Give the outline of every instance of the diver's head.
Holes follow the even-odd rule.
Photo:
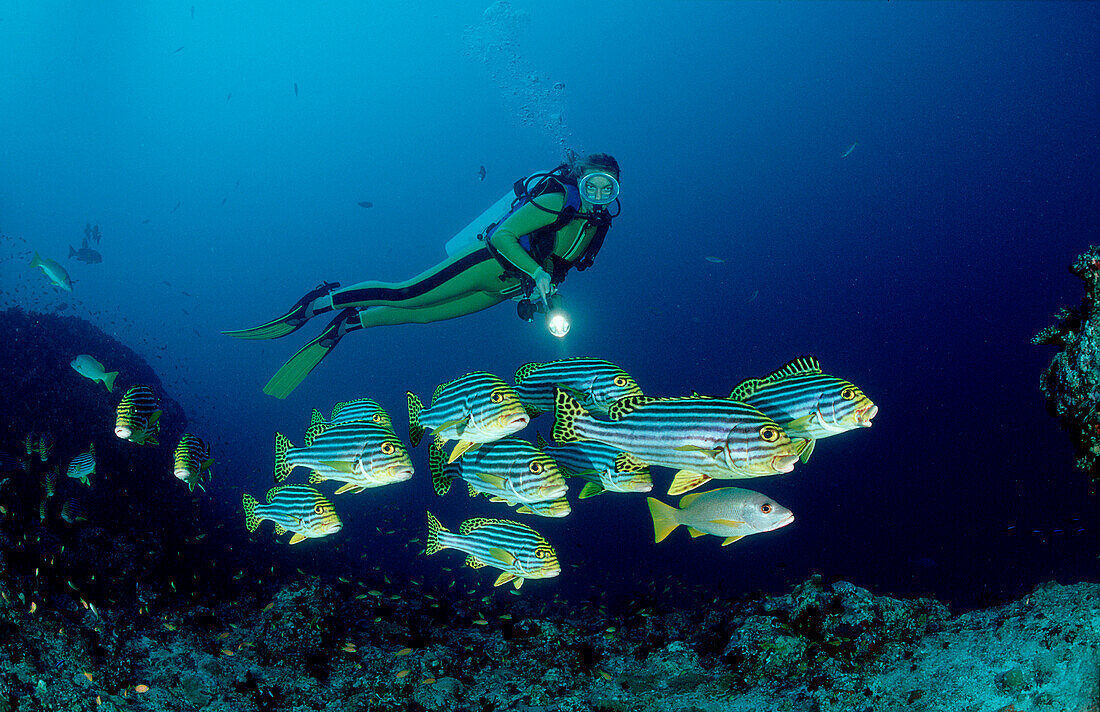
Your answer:
[[[576,164],[574,171],[581,198],[586,204],[596,206],[605,206],[615,201],[619,194],[619,167],[617,162],[612,156],[605,154],[591,154]]]

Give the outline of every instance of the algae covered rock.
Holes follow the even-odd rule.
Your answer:
[[[1046,397],[1047,408],[1069,434],[1076,453],[1078,466],[1087,471],[1093,479],[1100,479],[1100,365],[1100,315],[1097,308],[1100,297],[1100,246],[1092,246],[1070,265],[1070,272],[1084,281],[1085,294],[1079,306],[1063,309],[1058,316],[1058,321],[1035,336],[1032,343],[1055,345],[1060,349],[1040,378],[1040,387]]]

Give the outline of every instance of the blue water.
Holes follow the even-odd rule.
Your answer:
[[[73,295],[52,292],[39,273],[5,264],[2,280],[35,287],[20,306],[84,316],[149,358],[218,459],[207,505],[229,524],[215,540],[247,561],[273,554],[310,573],[354,576],[378,566],[393,579],[458,580],[484,591],[490,574],[461,569],[458,553],[418,557],[428,507],[450,528],[469,516],[509,516],[501,505],[430,493],[425,448],[416,453],[417,476],[410,483],[336,499],[346,526],[339,536],[286,549],[269,547],[270,524],[249,538],[240,515],[240,494],[270,487],[272,436],[279,429],[298,444],[312,408],[363,395],[378,399],[402,424],[406,389],[428,398],[437,384],[474,369],[509,377],[522,363],[583,354],[610,359],[628,370],[649,394],[723,393],[804,353],[863,388],[881,408],[872,428],[822,441],[810,462],[789,475],[750,483],[797,513],[794,525],[726,547],[679,532],[656,546],[643,497],[608,495],[578,503],[567,520],[526,519],[556,544],[566,572],[557,580],[528,583],[535,595],[625,592],[667,582],[700,590],[779,591],[815,572],[843,577],[886,594],[934,594],[961,606],[1018,593],[1046,580],[1096,580],[1097,500],[1057,424],[1045,413],[1037,379],[1054,352],[1028,340],[1082,293],[1064,267],[1098,235],[1098,5],[1090,3],[517,3],[486,8],[486,1],[380,6],[208,2],[0,4],[0,230],[67,264],[76,283]],[[517,318],[508,304],[456,321],[352,333],[291,398],[278,402],[260,392],[267,379],[315,330],[268,343],[235,341],[217,332],[266,322],[321,280],[405,279],[443,258],[443,243],[526,173],[558,163],[565,148],[613,153],[622,166],[622,210],[594,267],[562,285],[574,328],[562,342]],[[103,265],[84,265],[63,259],[89,221],[101,226]],[[660,471],[655,492],[667,489],[669,472]],[[528,430],[550,431],[548,415]]]

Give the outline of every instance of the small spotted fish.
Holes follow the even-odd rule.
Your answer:
[[[554,549],[539,533],[525,524],[507,520],[476,518],[465,521],[455,534],[444,528],[432,514],[427,512],[428,532],[426,554],[431,555],[446,548],[452,548],[468,553],[465,564],[473,569],[490,566],[503,570],[502,574],[495,580],[494,587],[510,582],[518,589],[527,578],[550,578],[558,576],[561,571]]]
[[[150,387],[145,385],[136,385],[127,390],[116,410],[116,422],[115,433],[117,437],[138,444],[158,444],[156,437],[159,433],[161,412],[156,395]]]
[[[253,533],[264,519],[274,521],[276,534],[281,535],[289,530],[295,532],[288,543],[296,544],[307,538],[322,538],[340,531],[342,524],[331,502],[315,489],[304,485],[288,485],[271,488],[266,494],[266,504],[261,504],[247,493],[242,496],[246,528]]]
[[[87,486],[91,486],[89,476],[95,473],[96,464],[94,443],[89,445],[89,451],[78,455],[71,461],[67,469],[66,477],[78,480]]]

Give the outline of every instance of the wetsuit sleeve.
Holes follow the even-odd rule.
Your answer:
[[[537,201],[545,210],[530,204],[523,205],[496,229],[491,238],[492,245],[502,257],[521,271],[532,277],[541,266],[533,260],[519,242],[520,237],[553,223],[564,206],[565,196],[559,192],[538,196]]]

